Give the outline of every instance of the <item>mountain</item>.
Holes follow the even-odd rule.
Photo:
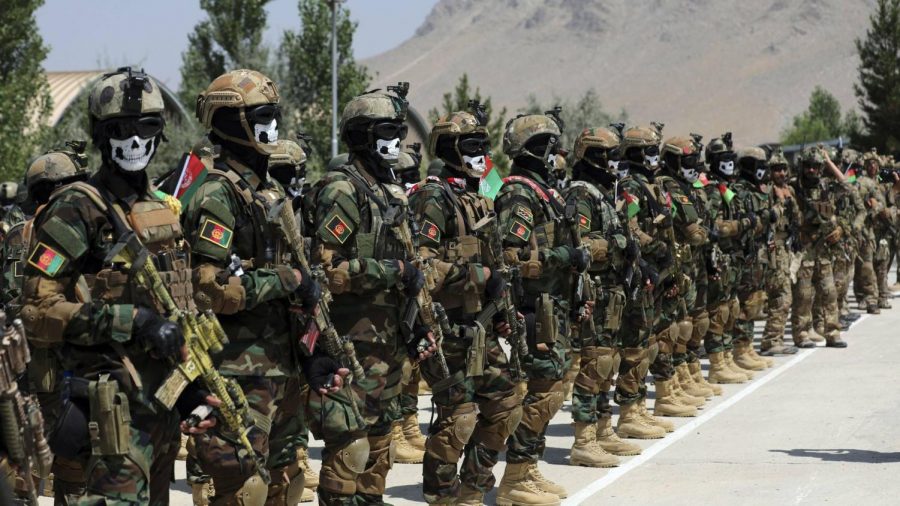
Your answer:
[[[730,129],[737,144],[774,141],[793,116],[806,108],[811,90],[819,84],[835,95],[845,109],[857,105],[852,90],[858,63],[853,39],[864,36],[876,0],[440,0],[411,38],[391,50],[363,61],[375,75],[379,86],[402,80],[411,81],[410,104],[423,112],[439,104],[443,93],[452,89],[461,73],[468,73],[472,84],[481,88],[483,94],[514,111],[524,106],[530,93],[547,105],[554,95],[574,101],[592,87],[599,93],[606,109],[614,113],[624,108],[632,123],[664,122],[666,136],[699,132],[710,138]]]

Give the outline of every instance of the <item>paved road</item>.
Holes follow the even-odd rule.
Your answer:
[[[900,486],[896,476],[900,470],[900,394],[898,372],[893,357],[899,353],[900,299],[895,299],[896,308],[873,317],[863,317],[845,335],[850,348],[842,350],[819,348],[776,360],[776,366],[745,385],[725,385],[725,394],[708,403],[697,418],[672,419],[679,428],[663,440],[639,442],[645,449],[641,456],[623,458],[621,467],[607,470],[568,466],[567,461],[573,434],[568,403],[550,424],[543,473],[567,487],[571,496],[564,504],[637,504],[694,505],[700,502],[719,504],[897,504]],[[421,465],[396,465],[388,478],[388,500],[395,505],[421,504]],[[173,505],[191,505],[189,490],[183,479],[185,467],[179,462],[171,496]],[[420,397],[420,420],[425,431],[431,412],[429,395]],[[312,455],[318,459],[320,447],[313,441]],[[501,477],[503,461],[494,472]],[[493,504],[493,492],[486,501]]]

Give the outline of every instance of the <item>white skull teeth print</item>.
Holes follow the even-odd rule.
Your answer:
[[[556,168],[556,154],[550,153],[548,156],[547,160],[549,167],[554,168]]]
[[[474,177],[480,177],[486,169],[487,165],[487,158],[483,155],[472,157],[467,155],[463,155],[463,161],[470,175]]]
[[[723,174],[727,176],[732,176],[734,173],[734,161],[720,161],[719,164],[719,171]]]
[[[682,168],[681,170],[682,176],[686,181],[692,183],[696,181],[698,177],[698,172],[694,169],[688,169]]]
[[[111,148],[111,158],[123,171],[134,172],[145,169],[153,155],[155,151],[155,147],[154,138],[144,139],[138,136],[133,136],[123,140],[113,139],[109,140]]]
[[[397,160],[400,153],[400,138],[396,138],[390,140],[376,139],[376,150],[379,155],[382,158],[386,160]]]
[[[644,155],[644,158],[645,162],[649,167],[654,168],[658,166],[659,164],[659,159],[660,159],[659,155],[649,156]]]
[[[762,168],[756,170],[756,174],[755,174],[757,182],[758,181],[763,181],[766,175],[767,171],[767,170]]]
[[[254,135],[257,141],[264,144],[270,144],[276,142],[278,139],[277,119],[273,119],[272,121],[266,124],[254,124]]]

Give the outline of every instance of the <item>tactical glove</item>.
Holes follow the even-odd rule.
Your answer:
[[[427,326],[417,323],[413,329],[413,339],[406,343],[408,356],[414,360],[418,360],[421,353],[427,352],[433,343],[433,340],[429,338],[429,334],[431,331]]]
[[[563,246],[569,256],[572,267],[579,272],[584,272],[590,263],[590,254],[586,251],[582,249],[569,246]]]
[[[417,296],[425,285],[425,281],[424,274],[412,263],[408,261],[401,261],[403,266],[403,270],[400,281],[404,288],[403,290],[405,295],[411,298]]]
[[[490,278],[488,280],[485,285],[485,296],[487,300],[492,301],[500,300],[503,296],[504,292],[507,287],[507,284],[498,271],[492,269]]]
[[[629,263],[634,262],[638,257],[640,253],[640,248],[637,242],[629,237],[626,240],[626,246],[624,252],[624,256],[625,260]]]
[[[341,367],[340,363],[329,356],[321,353],[316,353],[311,356],[303,360],[301,365],[304,375],[311,390],[317,392],[321,389],[327,389],[332,387],[334,376]]]
[[[154,310],[142,306],[137,308],[137,313],[134,318],[132,329],[133,336],[153,357],[174,362],[181,362],[181,350],[185,343],[185,339],[178,325],[158,315]]]
[[[301,283],[294,293],[300,300],[302,310],[307,313],[311,313],[315,308],[322,295],[321,287],[309,271],[301,268]]]
[[[641,260],[639,263],[642,276],[645,282],[649,281],[652,285],[656,286],[659,281],[659,272],[645,260]]]

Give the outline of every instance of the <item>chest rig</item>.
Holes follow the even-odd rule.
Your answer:
[[[834,204],[829,197],[829,193],[825,191],[825,187],[820,183],[810,188],[800,185],[798,193],[806,209],[805,218],[809,219],[813,224],[823,224],[832,220],[835,214],[835,208]]]
[[[621,253],[626,245],[625,232],[619,220],[614,202],[597,187],[585,181],[577,180],[570,183],[570,192],[567,196],[570,202],[574,199],[581,200],[583,199],[590,203],[590,208],[592,213],[590,225],[590,232],[599,232],[611,244],[616,243],[617,248],[610,248],[609,261],[599,264],[593,263],[590,270],[603,272],[617,269],[624,266],[625,261]]]
[[[565,226],[563,222],[565,209],[565,203],[555,190],[544,187],[532,179],[520,176],[510,176],[504,179],[504,184],[518,184],[526,186],[539,197],[540,207],[540,212],[535,214],[534,218],[535,222],[533,232],[530,239],[531,256],[537,257],[539,249],[548,248],[563,244],[571,244],[571,239],[565,235]],[[525,278],[531,277],[527,270],[522,272]]]
[[[124,233],[133,232],[149,252],[162,280],[178,307],[193,309],[192,271],[189,266],[187,244],[183,241],[182,230],[178,217],[163,200],[143,200],[135,202],[129,209],[125,209],[101,189],[84,182],[76,182],[66,186],[66,191],[76,191],[86,196],[109,218],[112,228],[100,230],[100,240],[106,247],[107,254],[100,269],[95,273],[82,273],[82,277],[87,286],[88,299],[110,303],[127,303],[155,308],[161,314],[166,310],[157,303],[151,293],[136,283],[128,265],[117,255],[116,241],[122,238]],[[66,192],[59,192],[51,196],[51,201]]]

